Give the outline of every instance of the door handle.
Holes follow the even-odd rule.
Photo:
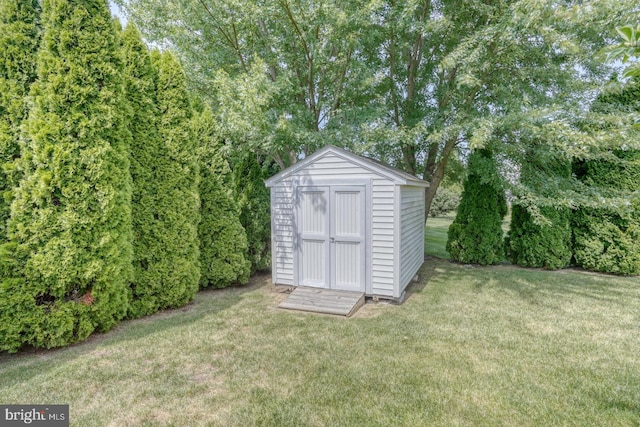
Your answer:
[[[330,243],[334,243],[335,242],[335,238],[334,237],[330,237]]]

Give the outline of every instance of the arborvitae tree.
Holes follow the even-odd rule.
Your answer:
[[[480,149],[473,152],[470,156],[468,168],[468,175],[463,184],[463,191],[455,220],[449,228],[446,249],[454,260],[466,263],[472,263],[484,265],[501,263],[505,256],[503,232],[501,227],[502,221],[507,212],[507,206],[504,192],[500,186],[496,163],[490,151],[486,149]]]
[[[17,185],[18,178],[14,172],[15,168],[14,162],[19,156],[20,125],[26,116],[27,110],[25,101],[30,87],[36,77],[36,55],[39,43],[39,28],[40,8],[37,0],[0,0],[0,242],[6,240],[7,234],[6,225],[8,221],[13,188]]]
[[[574,238],[574,256],[576,263],[586,269],[617,274],[640,274],[640,202],[636,195],[627,206],[590,208],[584,206],[575,212],[572,219]],[[588,185],[631,196],[640,190],[640,151],[619,149],[611,152],[610,158],[605,158],[574,162],[574,172],[579,179]],[[592,107],[593,111],[610,114],[640,111],[640,81],[636,80],[619,91],[600,95]]]
[[[236,198],[240,208],[240,221],[246,232],[248,243],[248,255],[252,268],[252,273],[269,267],[271,263],[270,248],[271,231],[270,222],[270,194],[264,183],[265,178],[263,170],[253,153],[245,153],[241,159],[233,166],[233,177]]]
[[[155,296],[161,293],[165,282],[160,279],[161,275],[155,267],[159,260],[155,245],[159,235],[164,235],[164,224],[158,220],[159,209],[158,202],[161,186],[156,170],[162,168],[167,168],[169,161],[157,128],[158,109],[156,103],[156,82],[157,74],[151,62],[151,58],[147,47],[143,42],[135,26],[129,22],[123,33],[123,48],[126,91],[130,109],[129,126],[132,135],[131,154],[131,172],[133,183],[132,206],[133,254],[133,270],[132,291],[133,297],[128,316],[138,317],[155,312],[160,308]]]
[[[12,204],[9,231],[12,248],[4,247],[4,253],[13,252],[13,263],[3,262],[3,270],[16,276],[3,282],[0,298],[4,305],[0,314],[2,348],[14,350],[23,344],[45,347],[58,346],[83,339],[96,329],[104,331],[114,326],[127,312],[132,255],[131,238],[129,151],[130,136],[122,112],[125,103],[117,36],[105,1],[43,0],[43,41],[37,60],[38,79],[31,87],[32,106],[27,123],[29,142],[24,151],[23,162],[27,167]]]
[[[181,65],[170,52],[159,53],[154,51],[151,56],[152,62],[158,73],[157,81],[158,131],[161,144],[159,156],[153,160],[157,190],[152,223],[147,223],[153,230],[146,246],[149,255],[148,259],[140,259],[140,271],[144,271],[142,279],[134,286],[134,304],[138,307],[133,314],[138,315],[166,308],[180,307],[192,300],[199,288],[200,275],[198,230],[200,205],[198,191],[199,172],[196,150],[196,145],[191,122],[192,112],[186,88],[185,78]]]
[[[570,222],[571,212],[568,208],[549,206],[539,207],[540,214],[547,220],[543,223],[537,223],[529,212],[527,208],[518,204],[514,204],[512,209],[511,224],[507,249],[509,257],[514,264],[526,267],[540,267],[548,269],[557,269],[565,267],[570,263],[572,255],[571,241],[572,237]],[[531,150],[521,167],[521,182],[537,192],[542,191],[542,185],[537,185],[541,180],[548,181],[559,178],[568,179],[571,175],[571,162]]]
[[[247,283],[251,270],[251,263],[246,257],[248,248],[246,233],[239,220],[240,211],[229,187],[231,171],[228,164],[221,151],[222,145],[217,138],[214,120],[211,110],[205,108],[195,122],[199,145],[200,175],[201,220],[199,227],[201,276],[200,281],[201,288],[210,287],[221,288],[234,283]]]

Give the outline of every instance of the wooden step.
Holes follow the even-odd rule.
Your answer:
[[[279,305],[280,308],[329,314],[340,315],[349,317],[359,309],[365,302],[364,292],[358,292],[334,290],[299,286]]]

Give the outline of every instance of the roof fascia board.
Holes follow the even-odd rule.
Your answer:
[[[348,151],[332,145],[327,146],[277,174],[265,181],[266,187],[271,187],[281,180],[304,168],[318,159],[328,154],[332,154],[342,159],[365,169],[371,172],[388,179],[398,185],[412,185],[426,187],[430,185],[425,181],[423,181],[416,177],[415,180],[408,179],[389,170],[361,156],[358,156]]]

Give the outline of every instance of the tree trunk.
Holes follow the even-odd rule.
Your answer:
[[[425,168],[423,176],[423,179],[427,181],[431,181],[433,175],[436,167],[436,163],[438,151],[438,142],[432,142],[429,146],[426,160],[425,164]]]
[[[446,141],[443,151],[441,159],[431,177],[430,184],[426,191],[425,200],[425,220],[427,220],[432,203],[438,188],[444,176],[447,164],[451,154],[456,145],[457,141],[457,137],[453,137]]]

